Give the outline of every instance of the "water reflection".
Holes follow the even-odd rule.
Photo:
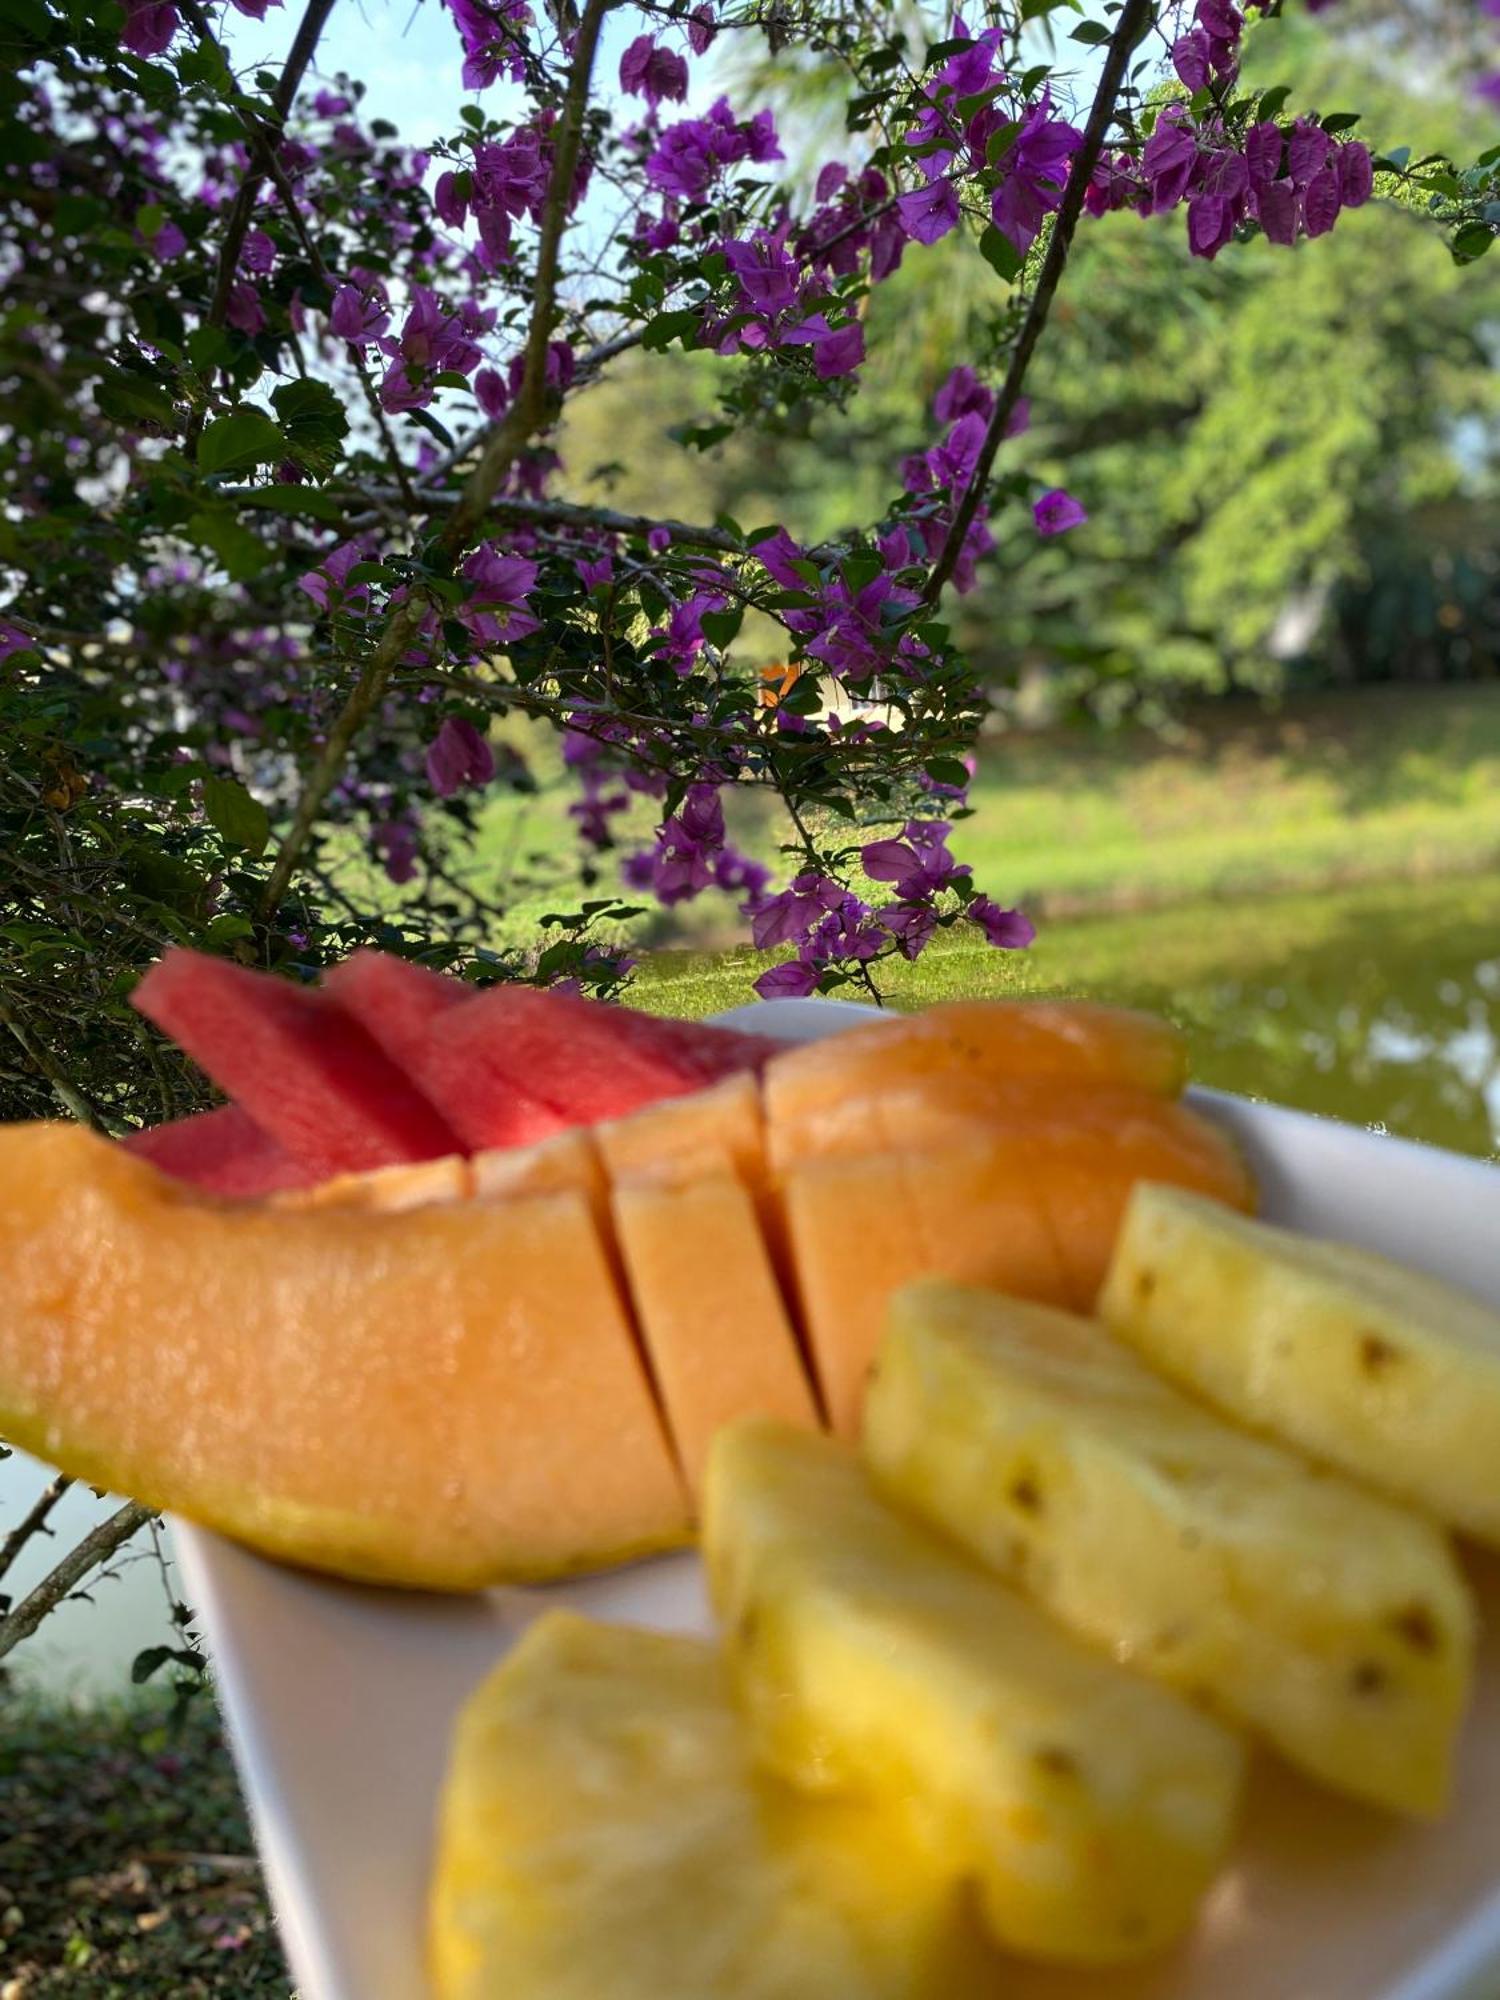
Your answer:
[[[1483,882],[1355,893],[1260,906],[1260,923],[1246,936],[1246,910],[1217,923],[1208,912],[1197,950],[1184,949],[1185,912],[1135,919],[1131,955],[1135,965],[1153,966],[1147,976],[1109,977],[1102,963],[1087,981],[1088,989],[1167,1010],[1185,1026],[1193,1043],[1196,1073],[1204,1082],[1484,1157],[1500,1153],[1500,886]],[[1164,964],[1153,965],[1152,932],[1162,926]]]

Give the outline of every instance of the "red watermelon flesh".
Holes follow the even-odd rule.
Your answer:
[[[465,1008],[483,998],[473,987],[385,953],[362,949],[325,974],[324,991],[352,1016],[439,1109],[467,1148],[474,1151],[530,1145],[563,1129],[565,1122],[516,1080],[509,1065],[467,1055],[457,1064],[445,1054],[440,1026],[459,1007]]]
[[[527,987],[508,986],[492,989],[447,1014],[436,1026],[424,1082],[436,1089],[441,1071],[443,1104],[455,1102],[460,1089],[521,1090],[548,1106],[563,1125],[589,1124],[624,1115],[652,1102],[697,1091],[733,1072],[759,1067],[776,1048],[765,1038],[685,1022],[665,1020],[612,1004]]]
[[[256,1198],[280,1189],[307,1185],[317,1177],[263,1132],[238,1105],[227,1105],[132,1133],[122,1142],[126,1148],[172,1177],[227,1197]]]
[[[457,1136],[419,1089],[332,1000],[278,977],[176,947],[151,968],[135,989],[132,1003],[193,1058],[260,1128],[317,1177],[436,1157],[462,1150]]]

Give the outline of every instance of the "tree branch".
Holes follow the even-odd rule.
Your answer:
[[[223,325],[242,250],[265,173],[251,170],[242,181],[228,217],[216,275],[215,288],[206,324]],[[272,99],[275,134],[278,138],[336,0],[309,0]]]
[[[545,421],[548,411],[546,364],[555,303],[561,248],[578,161],[595,57],[603,20],[614,0],[587,0],[578,30],[566,92],[555,132],[553,165],[541,218],[533,305],[520,385],[510,410],[487,443],[439,543],[450,558],[460,552],[483,517],[515,458]],[[394,668],[415,637],[425,616],[425,602],[415,593],[395,611],[378,645],[363,666],[299,798],[288,832],[281,844],[261,902],[261,918],[269,921],[282,899],[357,736],[382,699]]]
[[[1019,403],[1029,365],[1048,318],[1051,305],[1066,266],[1088,183],[1098,162],[1120,92],[1129,57],[1155,17],[1154,0],[1126,0],[1112,34],[1080,147],[1074,158],[1038,279],[971,477],[957,509],[943,547],[924,588],[924,602],[934,603],[956,568],[967,535],[983,499],[996,453]]]
[[[35,1632],[46,1617],[75,1590],[84,1577],[104,1563],[152,1518],[152,1510],[129,1501],[96,1527],[9,1613],[0,1620],[0,1659]]]
[[[29,1511],[0,1544],[0,1580],[5,1576],[26,1544],[36,1535],[51,1532],[46,1525],[49,1516],[73,1483],[67,1475],[58,1474],[43,1491]]]

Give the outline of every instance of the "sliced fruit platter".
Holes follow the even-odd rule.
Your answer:
[[[178,953],[147,975],[138,1002],[229,1094],[225,1108],[115,1144],[63,1125],[0,1130],[0,1433],[81,1476],[171,1510],[212,1641],[297,1972],[312,2000],[863,1996],[1459,1996],[1475,1966],[1500,1967],[1499,1867],[1500,1677],[1483,1646],[1484,1558],[1500,1537],[1500,1267],[1470,1256],[1451,1271],[1490,1302],[1379,1256],[1255,1219],[1258,1179],[1278,1220],[1326,1225],[1360,1208],[1352,1188],[1305,1199],[1286,1115],[1185,1103],[1183,1045],[1160,1021],[1081,1003],[963,1003],[786,1046],[787,1016],[814,1033],[835,1010],[813,1002],[752,1010],[772,1035],[671,1023],[557,994],[471,987],[365,952],[308,988]],[[1485,1169],[1331,1130],[1384,1162],[1372,1208],[1407,1212],[1381,1239],[1408,1256],[1425,1188],[1460,1184],[1490,1245],[1500,1212]],[[256,1561],[201,1528],[306,1570],[479,1597],[360,1592]],[[1464,1960],[1445,1986],[1391,1983],[1456,1943]],[[691,1556],[615,1564],[697,1541]]]

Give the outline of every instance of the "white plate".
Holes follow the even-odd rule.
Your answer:
[[[538,1611],[560,1600],[600,1616],[671,1629],[710,1629],[696,1559],[684,1555],[554,1589],[501,1591],[473,1599],[442,1599],[344,1586],[272,1565],[211,1534],[177,1522],[173,1531],[187,1590],[204,1628],[286,1946],[302,2000],[424,2000],[424,1901],[433,1810],[452,1719],[464,1698]],[[1500,1994],[1500,1564],[1475,1573],[1491,1608],[1479,1699],[1463,1740],[1457,1804],[1438,1828],[1414,1830],[1315,1792],[1265,1762],[1254,1783],[1246,1833],[1193,1938],[1173,1959],[1137,1973],[1075,1976],[1017,1968],[1004,2000],[1495,2000]],[[1311,1232],[1366,1244],[1500,1302],[1500,1174],[1492,1167],[1299,1114],[1203,1093],[1199,1103],[1243,1141],[1260,1181],[1267,1215]],[[738,1010],[724,1020],[796,1041],[840,1029],[870,1011],[829,1002],[791,1001]]]

